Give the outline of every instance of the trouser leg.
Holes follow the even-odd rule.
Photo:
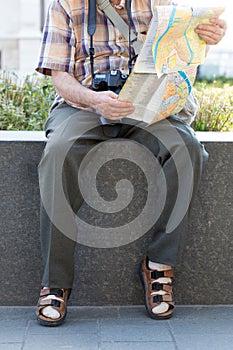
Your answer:
[[[75,218],[75,214],[82,204],[82,197],[79,191],[78,182],[78,168],[85,154],[98,142],[103,138],[97,115],[92,113],[79,111],[65,104],[53,110],[46,124],[46,132],[48,136],[48,140],[40,163],[38,168],[39,172],[39,176],[41,199],[41,244],[44,267],[44,272],[42,280],[42,285],[50,287],[71,288],[73,283],[74,263],[74,251],[77,239],[77,227]]]
[[[105,127],[110,129],[109,135],[101,133],[102,128],[99,124],[98,116],[90,113],[78,112],[71,107],[65,105],[51,114],[46,127],[49,136],[47,145],[39,167],[41,197],[42,201],[41,218],[41,240],[45,269],[42,284],[52,287],[61,287],[71,288],[73,281],[73,268],[74,264],[73,257],[75,245],[77,238],[77,229],[75,215],[82,203],[82,197],[79,191],[77,174],[81,161],[91,148],[99,142],[115,137],[131,139],[142,144],[151,151],[158,160],[166,180],[166,199],[163,211],[153,228],[154,238],[148,248],[148,257],[153,261],[175,266],[178,249],[180,245],[180,240],[186,219],[189,206],[200,179],[204,161],[208,156],[188,125],[172,117],[165,121],[157,123],[147,128],[133,125],[122,125],[118,134],[116,127]]]
[[[187,124],[172,118],[168,120],[171,125],[164,127],[169,129],[168,134],[168,140],[160,139],[165,147],[160,147],[159,159],[160,157],[167,185],[167,196],[165,206],[161,216],[155,226],[155,231],[154,238],[148,248],[148,256],[150,260],[173,266],[176,265],[177,261],[181,254],[183,246],[188,234],[187,229],[189,211],[194,197],[199,185],[203,171],[204,165],[208,157],[208,155],[203,146],[197,139],[192,129]],[[160,131],[157,133],[160,135]]]
[[[166,189],[163,185],[158,191],[166,191],[166,199],[164,207],[159,218],[153,227],[154,237],[148,248],[148,256],[150,260],[160,263],[174,266],[182,250],[182,244],[187,234],[187,222],[190,206],[198,187],[206,160],[208,155],[204,148],[197,139],[191,127],[186,123],[175,117],[169,117],[168,119],[154,124],[145,128],[136,127],[128,132],[127,137],[141,143],[149,149],[155,156],[161,165],[161,170],[166,178]],[[159,212],[162,209],[157,206]],[[157,195],[162,198],[161,193]]]

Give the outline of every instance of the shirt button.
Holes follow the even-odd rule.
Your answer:
[[[119,37],[119,40],[122,40],[123,38],[123,36],[121,34]]]

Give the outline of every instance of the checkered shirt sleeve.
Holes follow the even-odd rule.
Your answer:
[[[52,1],[49,8],[44,28],[42,41],[41,42],[40,54],[37,68],[35,69],[39,72],[46,75],[51,75],[51,70],[58,70],[67,72],[74,73],[75,47],[75,37],[72,24],[72,21],[67,10],[62,5],[60,1]]]

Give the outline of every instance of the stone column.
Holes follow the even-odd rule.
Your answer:
[[[19,14],[20,22],[20,30],[18,34],[19,44],[19,71],[20,75],[30,74],[34,72],[35,67],[37,63],[40,42],[41,38],[40,25],[40,0],[20,0],[20,10]]]
[[[19,7],[20,5],[18,0],[8,0],[4,2],[4,6],[1,2],[0,21],[0,41],[1,63],[1,68],[9,70],[18,70],[18,44],[17,35],[19,31]]]

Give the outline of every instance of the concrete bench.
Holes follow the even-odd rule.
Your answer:
[[[176,268],[175,290],[176,304],[231,304],[233,299],[233,272],[232,268],[233,244],[232,234],[233,228],[233,133],[212,133],[197,133],[198,137],[205,145],[210,157],[207,169],[192,210],[189,227],[189,238],[186,244],[183,259]],[[40,244],[39,239],[39,194],[37,168],[45,143],[44,132],[18,132],[0,131],[0,170],[1,174],[0,191],[1,196],[0,207],[0,232],[1,236],[0,245],[1,276],[0,293],[0,305],[34,305],[37,300],[39,290],[41,275]],[[116,248],[106,249],[94,248],[78,244],[77,249],[75,283],[70,305],[136,305],[143,303],[142,290],[137,274],[138,264],[144,256],[147,244],[150,238],[150,233],[130,244]]]

